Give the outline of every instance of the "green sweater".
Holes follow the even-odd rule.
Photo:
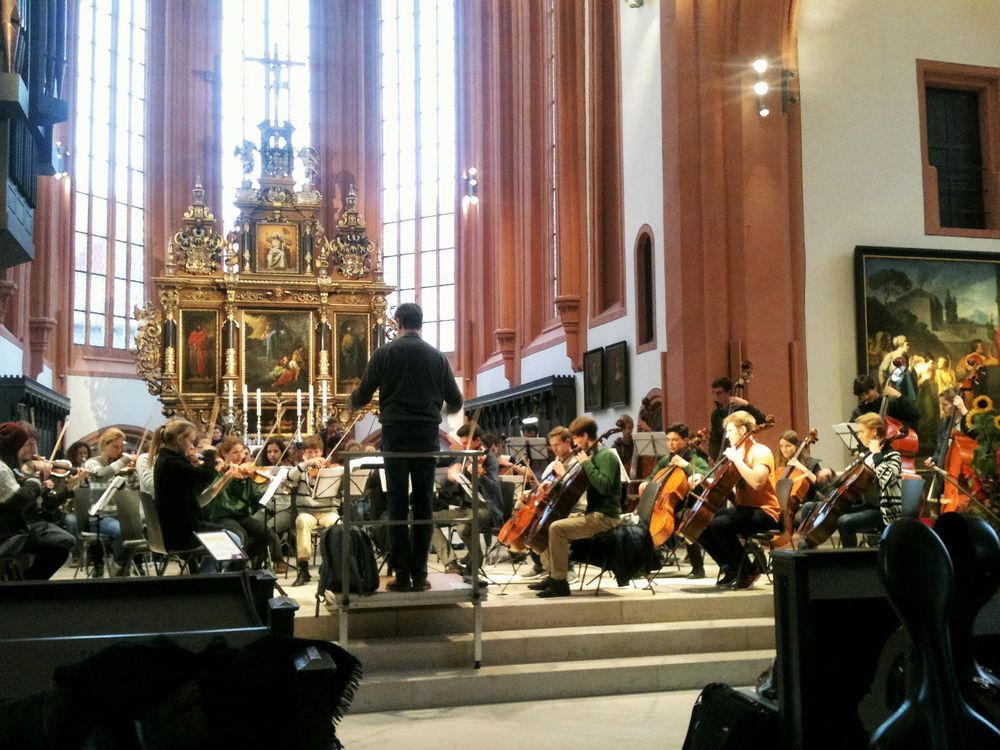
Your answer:
[[[241,519],[252,515],[257,509],[257,502],[267,489],[268,484],[257,484],[245,478],[231,479],[215,498],[203,510],[209,521],[214,521],[225,518]]]
[[[698,473],[704,476],[711,470],[707,462],[701,455],[689,449],[679,455],[690,463],[683,470],[688,477],[694,473]],[[669,454],[660,458],[654,468],[646,479],[647,482],[652,480],[657,473],[663,469],[669,466],[673,454]]]
[[[590,487],[587,491],[587,513],[598,512],[612,518],[618,518],[620,514],[621,495],[620,464],[617,457],[608,449],[601,446],[596,451],[589,461],[583,463],[582,467],[590,483]]]

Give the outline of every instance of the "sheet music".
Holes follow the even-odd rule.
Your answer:
[[[857,436],[860,429],[860,425],[854,422],[838,423],[832,426],[834,433],[839,436],[846,446],[852,452],[858,452],[862,447]]]
[[[319,468],[315,481],[316,482],[314,491],[311,495],[316,499],[324,499],[336,497],[339,493],[343,477],[344,469],[342,466]]]
[[[98,500],[89,508],[89,515],[94,516],[107,509],[111,500],[120,488],[125,485],[125,476],[116,476],[104,491]]]
[[[665,432],[633,432],[633,439],[637,455],[657,458],[665,456],[670,453]]]
[[[380,456],[374,456],[370,457],[361,457],[352,459],[348,462],[351,469],[352,481],[352,495],[357,494],[361,494],[354,491],[356,486],[354,478],[356,468],[367,467],[378,472],[381,488],[384,493],[388,491],[387,482],[384,467],[384,459]],[[361,491],[362,493],[365,485],[361,485]]]
[[[272,478],[266,491],[259,501],[260,506],[264,506],[268,504],[286,478],[290,470],[289,466],[281,466]]]
[[[215,532],[200,532],[195,534],[205,548],[216,561],[223,562],[248,559],[246,554],[227,532],[223,531]]]
[[[548,459],[548,443],[546,438],[541,437],[535,438],[512,437],[507,439],[506,444],[506,449],[510,455],[513,462],[517,463],[521,463],[526,459],[529,461],[542,461]]]

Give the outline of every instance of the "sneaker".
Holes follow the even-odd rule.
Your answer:
[[[692,569],[692,571],[687,574],[686,579],[704,579],[706,576],[704,569]]]
[[[569,584],[567,580],[562,580],[548,579],[552,581],[551,585],[537,594],[538,598],[570,597],[571,593]]]
[[[716,583],[717,586],[730,586],[737,580],[737,569],[725,569],[723,574]]]
[[[555,581],[551,577],[547,577],[542,580],[528,585],[527,588],[534,591],[542,591],[547,589]]]

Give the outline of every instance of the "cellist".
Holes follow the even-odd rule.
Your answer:
[[[745,552],[739,536],[778,528],[780,523],[780,506],[772,480],[774,458],[770,449],[750,436],[738,447],[733,447],[756,427],[756,421],[749,412],[740,410],[730,415],[724,420],[725,436],[730,446],[724,451],[724,455],[741,476],[741,481],[736,485],[733,505],[718,511],[700,538],[703,547],[719,565],[721,575],[717,585],[742,589],[749,588],[763,572],[754,560],[744,560]]]
[[[673,423],[666,428],[666,437],[669,454],[661,457],[649,475],[639,486],[637,493],[641,496],[649,483],[661,471],[670,466],[680,467],[687,476],[689,489],[695,487],[710,470],[707,460],[689,446],[689,429],[684,423]],[[703,552],[700,542],[686,544],[688,559],[693,568],[687,577],[691,579],[700,579],[705,577]]]
[[[901,495],[901,454],[885,443],[886,429],[884,420],[876,414],[862,414],[855,420],[859,428],[858,439],[870,451],[865,460],[874,470],[877,480],[879,498],[877,507],[865,501],[857,503],[838,519],[838,530],[843,548],[857,547],[857,533],[862,532],[880,532],[888,525],[900,517],[902,504]]]
[[[568,569],[570,540],[591,538],[602,532],[611,530],[621,523],[620,512],[621,464],[616,454],[598,443],[596,422],[591,417],[578,417],[570,425],[569,430],[577,450],[574,459],[581,467],[589,483],[586,514],[554,521],[549,527],[549,544],[542,561],[550,572],[550,577],[528,587],[538,590],[538,597],[569,597]]]

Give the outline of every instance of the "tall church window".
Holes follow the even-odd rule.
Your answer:
[[[233,228],[238,214],[234,201],[236,191],[244,178],[241,160],[234,155],[234,150],[246,140],[260,148],[259,124],[268,118],[268,104],[272,120],[289,121],[295,128],[291,140],[296,150],[310,145],[310,65],[309,0],[226,0],[222,5],[223,34],[221,64],[222,92],[222,178],[223,186],[221,214],[226,232]],[[297,159],[293,175],[299,184],[304,180],[302,164]],[[271,89],[266,87],[268,66],[274,70]],[[259,173],[259,154],[255,162],[257,173],[246,177],[255,181]]]
[[[74,231],[73,344],[99,349],[124,351],[132,346],[138,324],[131,317],[132,307],[144,305],[145,258],[144,239],[146,28],[146,0],[81,0],[79,4],[77,74],[73,121],[74,131],[72,150]]]
[[[385,280],[399,288],[389,299],[390,308],[408,300],[419,304],[424,312],[423,338],[447,353],[455,350],[455,320],[456,137],[455,0],[382,0],[381,46],[382,50],[382,126],[383,160],[382,246]]]

